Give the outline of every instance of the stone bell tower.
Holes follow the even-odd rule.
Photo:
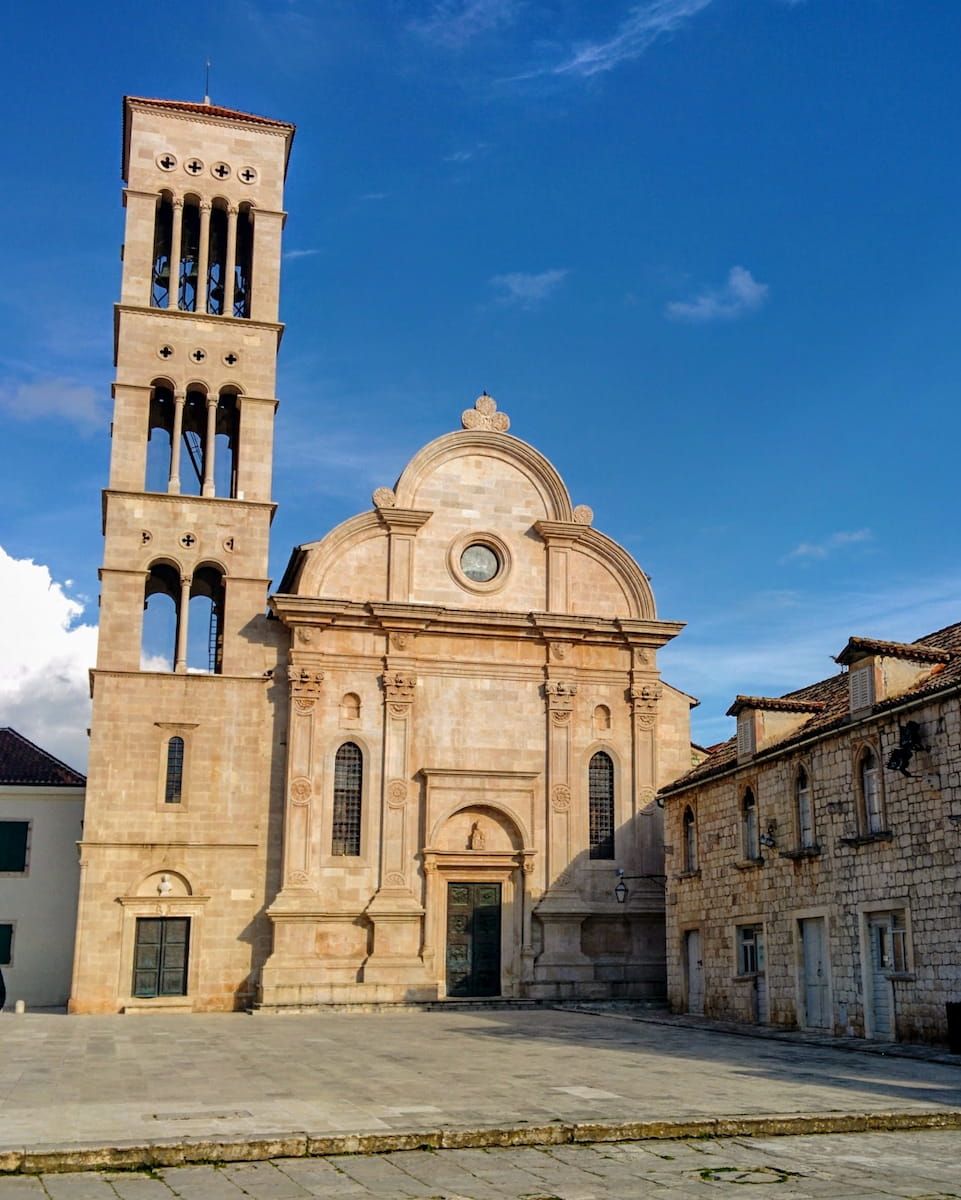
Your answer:
[[[212,105],[127,97],[124,102],[123,176],[126,213],[121,296],[115,312],[115,379],[110,480],[103,497],[104,548],[98,660],[92,678],[94,701],[72,1011],[99,1012],[153,1008],[221,1009],[247,1006],[270,935],[262,911],[279,833],[272,823],[274,672],[281,650],[265,616],[277,351],[282,333],[278,312],[284,180],[294,126]]]

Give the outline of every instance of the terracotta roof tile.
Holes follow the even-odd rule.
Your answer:
[[[961,623],[957,623],[908,643],[887,642],[870,639],[850,639],[865,645],[884,648],[870,652],[892,654],[891,648],[909,649],[912,660],[931,663],[931,668],[922,679],[905,691],[875,704],[872,711],[883,712],[913,699],[923,701],[926,695],[961,687]],[[849,719],[849,695],[848,672],[842,672],[785,695],[779,699],[799,705],[794,711],[807,711],[803,705],[820,706],[799,729],[765,752],[786,749],[796,742],[817,734],[826,733],[845,724]],[[709,749],[710,757],[662,790],[665,795],[683,791],[725,771],[736,763],[736,736]],[[762,698],[738,697],[742,699],[766,700]]]
[[[210,104],[131,96],[124,96],[125,105],[128,101],[150,106],[200,114],[222,117],[254,123],[275,126],[279,128],[294,130],[294,124]]]
[[[918,662],[947,662],[952,656],[952,652],[923,645],[919,643],[902,643],[865,638],[851,637],[843,650],[834,660],[839,663],[847,665],[861,658],[871,655],[902,658]]]
[[[779,698],[738,695],[734,703],[727,711],[726,715],[735,716],[744,709],[756,709],[789,712],[820,712],[825,706],[823,701],[798,699],[785,697]]]
[[[86,778],[9,727],[0,727],[0,784],[53,787],[85,787]]]

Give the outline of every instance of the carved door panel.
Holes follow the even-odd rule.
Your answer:
[[[494,996],[500,994],[501,918],[501,885],[497,883],[452,883],[448,883],[446,968],[447,972],[447,995],[452,996]]]

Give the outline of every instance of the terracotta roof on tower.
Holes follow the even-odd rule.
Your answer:
[[[84,787],[86,782],[85,777],[34,744],[10,727],[0,727],[0,785],[20,785],[53,787]]]
[[[293,124],[253,114],[205,103],[178,101],[132,96],[124,96],[124,102],[130,101],[155,107],[206,115],[216,116],[274,126],[292,130],[296,128]]]

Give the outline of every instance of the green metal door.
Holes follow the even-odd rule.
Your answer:
[[[447,945],[446,959],[447,973],[447,995],[452,996],[494,996],[500,994],[501,888],[499,883],[452,883],[448,883]]]

